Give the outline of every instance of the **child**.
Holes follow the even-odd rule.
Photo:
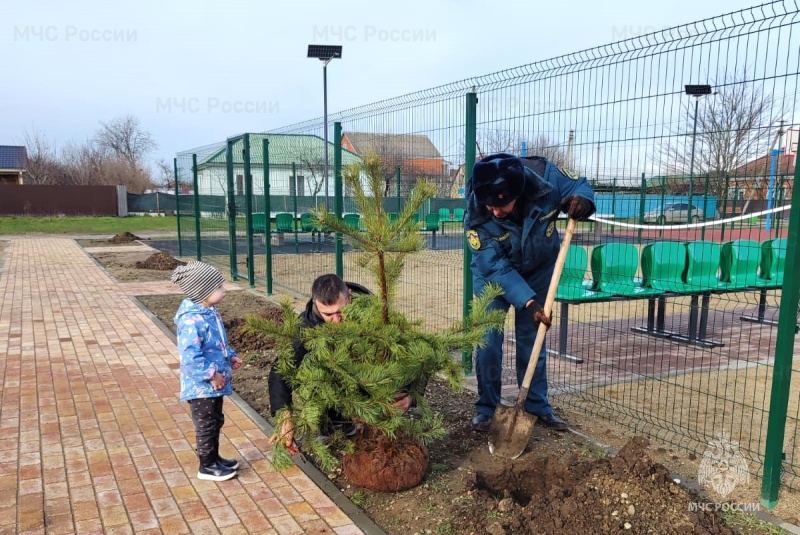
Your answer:
[[[172,282],[178,284],[187,297],[181,304],[174,319],[177,329],[177,345],[180,357],[181,401],[188,401],[196,433],[196,451],[199,461],[198,479],[220,481],[231,479],[237,475],[238,461],[219,457],[219,436],[224,423],[223,407],[223,396],[231,395],[231,371],[239,368],[241,360],[228,345],[228,339],[216,305],[224,300],[223,276],[217,269],[205,263],[194,261],[175,269],[171,278]]]

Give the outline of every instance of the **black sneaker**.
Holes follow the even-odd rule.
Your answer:
[[[236,476],[237,474],[236,470],[224,466],[216,462],[211,465],[205,466],[201,464],[197,474],[198,479],[214,481],[223,481],[228,480]]]
[[[238,460],[234,459],[228,459],[218,456],[217,459],[217,463],[227,468],[232,469],[238,469],[239,465]]]

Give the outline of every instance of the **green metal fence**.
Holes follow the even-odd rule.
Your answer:
[[[341,168],[372,151],[384,158],[386,210],[398,211],[417,177],[431,178],[440,192],[418,216],[429,247],[407,264],[398,305],[411,316],[437,328],[461,320],[473,295],[461,220],[465,185],[475,159],[495,152],[546,156],[571,172],[588,177],[597,194],[598,221],[582,223],[574,244],[578,262],[571,272],[576,285],[600,288],[622,258],[629,260],[631,289],[596,300],[562,294],[548,343],[553,355],[547,361],[554,404],[581,410],[713,459],[735,454],[763,481],[762,503],[774,507],[780,485],[800,489],[800,387],[793,358],[798,307],[798,218],[789,218],[795,172],[798,49],[791,43],[798,26],[798,8],[791,2],[774,3],[332,114],[327,125],[320,119],[229,139],[224,143],[178,154],[175,167],[179,182],[193,181],[193,195],[179,195],[181,254],[215,258],[235,276],[267,290],[307,295],[314,277],[332,271],[371,287],[353,252],[334,235],[304,224],[303,214],[323,203],[344,215],[355,211],[346,190],[337,195]],[[732,257],[757,277],[741,288],[711,282],[730,275]],[[514,324],[510,320],[506,338],[508,361],[506,382],[513,387]],[[330,162],[328,191],[324,188],[326,150]],[[325,126],[333,133],[325,146]]]

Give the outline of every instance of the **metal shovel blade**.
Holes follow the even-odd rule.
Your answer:
[[[527,445],[537,418],[536,416],[526,412],[520,403],[512,407],[497,405],[489,430],[489,450],[492,455],[505,458],[515,459],[523,453]]]

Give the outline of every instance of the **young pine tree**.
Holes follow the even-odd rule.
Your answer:
[[[383,163],[377,156],[367,156],[361,163],[350,165],[343,174],[346,187],[353,193],[364,231],[354,228],[324,208],[314,214],[320,224],[342,235],[360,253],[357,263],[373,275],[377,291],[369,295],[357,295],[343,311],[343,321],[300,330],[298,318],[288,301],[283,302],[284,322],[280,325],[254,317],[248,319],[248,330],[275,338],[278,343],[278,355],[275,365],[293,389],[293,404],[276,415],[276,433],[280,432],[282,422],[288,409],[295,424],[295,438],[306,438],[306,447],[316,455],[324,469],[329,470],[338,464],[326,442],[317,439],[326,410],[332,409],[361,426],[367,435],[381,437],[384,442],[411,441],[424,445],[445,434],[441,418],[435,415],[424,395],[429,378],[436,375],[446,378],[452,389],[461,389],[463,371],[455,355],[481,345],[487,329],[500,329],[503,320],[501,312],[487,312],[488,303],[502,291],[496,286],[473,299],[470,316],[441,332],[427,332],[420,321],[412,321],[396,310],[394,302],[405,258],[423,250],[425,242],[413,217],[422,205],[435,194],[436,187],[428,180],[419,180],[396,219],[390,218],[383,205]],[[394,405],[396,394],[402,390],[409,392],[419,417],[410,418]],[[292,465],[287,451],[279,442],[274,449],[273,462],[279,468]],[[292,342],[298,338],[309,351],[299,367],[294,364]]]

